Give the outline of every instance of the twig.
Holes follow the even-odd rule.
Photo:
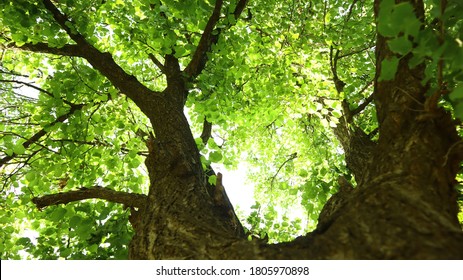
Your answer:
[[[285,160],[279,167],[275,175],[272,177],[271,182],[271,189],[273,189],[274,182],[276,178],[281,170],[288,162],[297,158],[297,152],[294,153],[290,155],[289,155],[288,159]]]
[[[442,166],[443,168],[447,164],[448,158],[453,149],[455,149],[458,145],[463,144],[463,140],[459,140],[461,141],[458,141],[451,145],[448,150],[443,159],[444,159]]]

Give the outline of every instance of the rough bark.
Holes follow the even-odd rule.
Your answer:
[[[168,88],[163,92],[166,102],[162,104],[153,104],[153,110],[148,116],[152,122],[155,134],[153,141],[153,147],[146,161],[151,184],[146,208],[140,210],[142,218],[140,229],[136,233],[130,247],[130,257],[138,259],[200,259],[215,258],[217,253],[230,243],[239,238],[244,238],[244,233],[237,230],[235,223],[226,219],[218,208],[210,194],[197,147],[183,112],[183,98],[187,93],[185,85],[186,81],[179,79],[183,75],[179,72],[168,77]],[[179,71],[177,62],[175,68],[172,72]]]

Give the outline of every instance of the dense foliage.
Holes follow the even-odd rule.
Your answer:
[[[342,174],[355,185],[354,179],[344,164],[344,153],[334,130],[343,116],[343,105],[357,113],[353,123],[375,139],[377,130],[375,108],[371,101],[375,71],[375,50],[376,30],[390,38],[388,44],[396,56],[383,62],[380,79],[388,80],[394,77],[399,58],[412,54],[411,64],[427,63],[426,80],[430,95],[437,91],[450,91],[440,103],[459,117],[463,117],[463,30],[460,1],[448,0],[446,10],[442,11],[438,0],[425,1],[427,17],[424,28],[414,14],[410,4],[385,0],[376,25],[371,1],[330,1],[276,0],[250,1],[238,21],[232,15],[236,0],[225,1],[217,29],[218,40],[209,51],[207,66],[192,84],[185,110],[205,164],[222,164],[227,170],[245,166],[256,190],[256,204],[249,215],[241,215],[242,223],[254,235],[268,235],[271,242],[287,241],[314,228],[320,211],[327,200],[338,188],[338,177]],[[148,193],[148,182],[143,160],[148,152],[145,142],[152,132],[149,121],[133,103],[83,58],[69,55],[73,41],[38,0],[14,0],[0,3],[0,159],[1,163],[0,240],[0,258],[5,259],[31,258],[48,259],[92,259],[127,258],[127,247],[132,235],[128,209],[111,202],[91,200],[37,209],[31,201],[36,196],[98,186],[126,192]],[[121,68],[153,90],[161,90],[166,86],[161,63],[165,54],[174,54],[185,67],[190,61],[214,6],[214,1],[136,0],[66,0],[53,2],[73,21],[69,27],[101,51],[110,53]],[[205,145],[200,137],[205,117],[213,126],[212,138]],[[303,216],[295,216],[293,211],[301,211]]]

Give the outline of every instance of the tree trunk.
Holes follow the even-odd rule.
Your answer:
[[[155,135],[149,139],[147,145],[150,151],[146,161],[150,179],[150,189],[147,200],[146,207],[137,211],[136,215],[139,220],[135,229],[136,233],[130,247],[130,257],[134,259],[202,259],[215,258],[218,251],[223,250],[222,243],[226,241],[245,237],[241,225],[236,224],[237,216],[231,216],[213,197],[214,189],[208,182],[201,164],[200,155],[183,111],[184,103],[188,94],[186,83],[182,76],[177,59],[170,57],[166,62],[166,66],[168,86],[164,91],[162,100],[157,99],[150,100],[148,116],[153,126]]]

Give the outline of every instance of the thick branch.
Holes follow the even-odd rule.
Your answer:
[[[333,55],[333,51],[334,49],[332,45],[330,48],[330,62],[331,70],[333,75],[333,79],[337,92],[340,93],[344,90],[345,82],[340,79],[339,78],[337,72],[337,64],[339,57],[339,55],[340,51],[336,49],[334,56]]]
[[[139,106],[141,110],[145,113],[150,110],[150,102],[147,102],[147,95],[155,95],[160,97],[159,93],[152,91],[138,81],[134,76],[127,73],[117,64],[109,53],[103,53],[87,42],[85,38],[75,30],[71,29],[68,25],[73,23],[68,19],[66,15],[61,13],[57,7],[53,4],[51,0],[42,0],[45,7],[52,15],[55,20],[68,35],[73,40],[76,42],[79,49],[79,53],[83,57],[96,69],[109,79],[113,85],[126,95]]]
[[[345,158],[347,166],[355,176],[357,183],[361,183],[365,171],[368,167],[370,163],[369,160],[376,145],[361,128],[353,124],[352,119],[354,115],[359,113],[372,101],[373,97],[369,96],[366,101],[357,108],[353,110],[349,110],[349,105],[346,99],[342,101],[343,111],[343,117],[340,118],[338,125],[333,130],[337,138],[340,142],[345,152]],[[334,52],[334,47],[330,47],[330,65],[336,89],[340,93],[343,91],[345,84],[337,75],[337,63],[340,57],[339,49]],[[371,83],[369,83],[362,91],[362,92],[368,88]]]
[[[77,45],[68,44],[61,47],[51,47],[46,43],[42,43],[40,42],[35,44],[29,43],[19,46],[15,44],[10,47],[12,48],[19,49],[27,51],[43,53],[73,57],[84,57],[84,53],[81,48]]]
[[[142,194],[129,193],[125,192],[117,191],[97,186],[90,188],[82,188],[78,190],[61,193],[47,195],[40,197],[36,197],[31,200],[40,209],[53,205],[66,204],[72,202],[88,199],[103,199],[111,202],[120,203],[128,207],[135,208],[139,208],[143,207],[146,202],[146,196]]]
[[[195,77],[198,76],[205,66],[205,57],[207,52],[210,48],[214,41],[216,41],[217,34],[213,35],[214,28],[220,17],[220,12],[223,4],[223,0],[217,0],[212,14],[209,19],[207,23],[198,45],[192,59],[184,71],[186,73],[191,77]]]
[[[68,35],[71,39],[75,41],[79,46],[84,47],[91,47],[93,48],[80,33],[70,27],[69,23],[72,24],[72,23],[65,14],[61,13],[57,7],[53,4],[51,0],[42,0],[43,3],[46,9],[50,12],[51,12],[53,17],[56,21],[61,27]]]
[[[206,64],[207,60],[207,52],[210,50],[211,46],[217,42],[220,33],[220,29],[214,29],[217,23],[220,18],[220,12],[223,5],[223,0],[217,0],[212,14],[207,23],[198,45],[192,59],[184,71],[189,77],[193,78],[199,75],[204,68]],[[238,19],[242,12],[248,1],[249,0],[240,0],[237,4],[233,13],[235,19]],[[214,30],[215,30],[216,34],[213,34]]]
[[[418,116],[422,114],[425,97],[424,93],[427,92],[427,85],[424,85],[426,64],[424,62],[412,68],[408,64],[413,55],[407,55],[400,58],[395,75],[392,80],[379,80],[382,69],[382,65],[384,60],[390,59],[397,56],[390,48],[388,41],[390,39],[377,32],[376,40],[375,54],[376,60],[376,74],[374,88],[374,99],[380,135],[379,142],[391,143],[392,139],[395,142],[396,135],[401,135],[406,129],[406,127],[413,125]],[[406,1],[414,7],[414,12],[421,25],[424,23],[425,11],[423,1]],[[381,1],[375,1],[375,16],[378,18]]]
[[[238,19],[240,16],[242,12],[247,4],[248,0],[240,0],[237,4],[237,5],[233,14],[234,14],[235,19]]]

